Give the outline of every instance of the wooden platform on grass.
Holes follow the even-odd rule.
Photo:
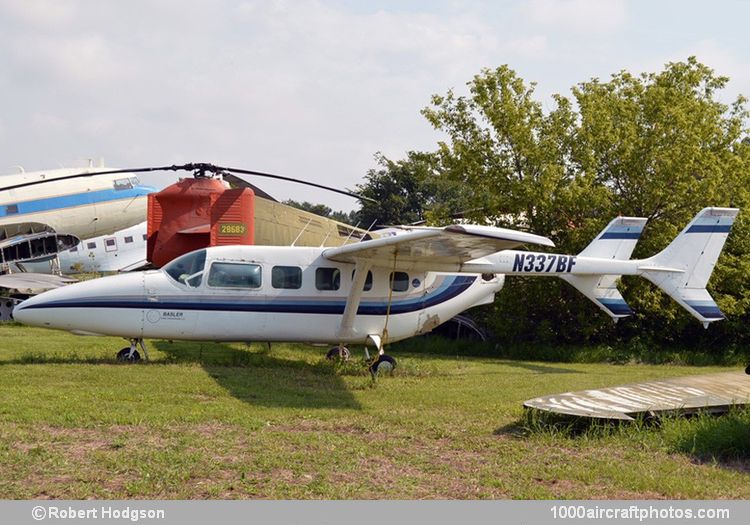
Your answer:
[[[527,408],[564,415],[603,419],[633,420],[638,417],[665,414],[687,414],[699,411],[710,411],[716,413],[726,412],[732,407],[750,405],[750,376],[741,371],[692,376],[687,376],[599,389],[585,390],[545,396],[525,401],[523,405]]]

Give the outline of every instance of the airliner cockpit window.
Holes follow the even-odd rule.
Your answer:
[[[207,250],[203,249],[183,255],[164,266],[163,271],[173,279],[182,284],[192,287],[197,287],[201,284],[204,271]]]
[[[134,186],[131,178],[123,178],[114,180],[114,190],[119,191],[128,189],[132,189]]]

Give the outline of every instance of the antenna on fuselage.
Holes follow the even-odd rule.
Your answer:
[[[323,248],[324,246],[331,234],[331,231],[330,228],[320,245],[319,248]]]
[[[350,230],[349,234],[345,240],[343,244],[344,245],[346,245],[351,237],[354,233],[356,229],[359,225],[361,221],[358,221],[356,225],[352,228]]]
[[[291,247],[294,247],[296,243],[305,232],[307,228],[310,224],[312,222],[313,218],[311,217],[303,228],[298,235],[291,244]]]
[[[361,242],[365,239],[377,222],[377,219],[375,219],[370,226],[365,232],[362,236],[359,242]]]

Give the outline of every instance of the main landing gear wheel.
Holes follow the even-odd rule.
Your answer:
[[[370,373],[375,377],[381,373],[392,373],[396,366],[396,360],[392,357],[386,354],[381,354],[378,358],[369,368]]]
[[[745,372],[746,374],[750,375],[750,364],[746,367]]]
[[[140,353],[136,350],[133,350],[131,355],[131,347],[125,347],[117,353],[117,361],[120,362],[134,363],[140,361],[141,359]]]
[[[149,360],[148,352],[143,340],[140,338],[133,338],[129,340],[130,342],[130,346],[124,348],[117,353],[117,361],[120,362],[133,363],[138,362],[142,359],[140,353],[136,349],[138,345],[141,348],[147,361]]]
[[[337,346],[332,348],[328,351],[326,355],[326,359],[333,360],[348,361],[350,357],[350,353],[349,349],[343,346]]]

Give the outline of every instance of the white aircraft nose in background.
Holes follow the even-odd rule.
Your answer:
[[[31,298],[18,305],[13,312],[14,319],[25,324],[42,327],[68,330],[81,334],[98,334],[106,333],[116,324],[128,328],[128,332],[140,334],[142,330],[142,309],[130,309],[118,310],[117,318],[107,317],[106,321],[97,314],[98,306],[112,305],[121,301],[126,297],[136,294],[141,298],[145,293],[143,273],[131,273],[96,279],[79,283],[77,287],[62,287]]]

